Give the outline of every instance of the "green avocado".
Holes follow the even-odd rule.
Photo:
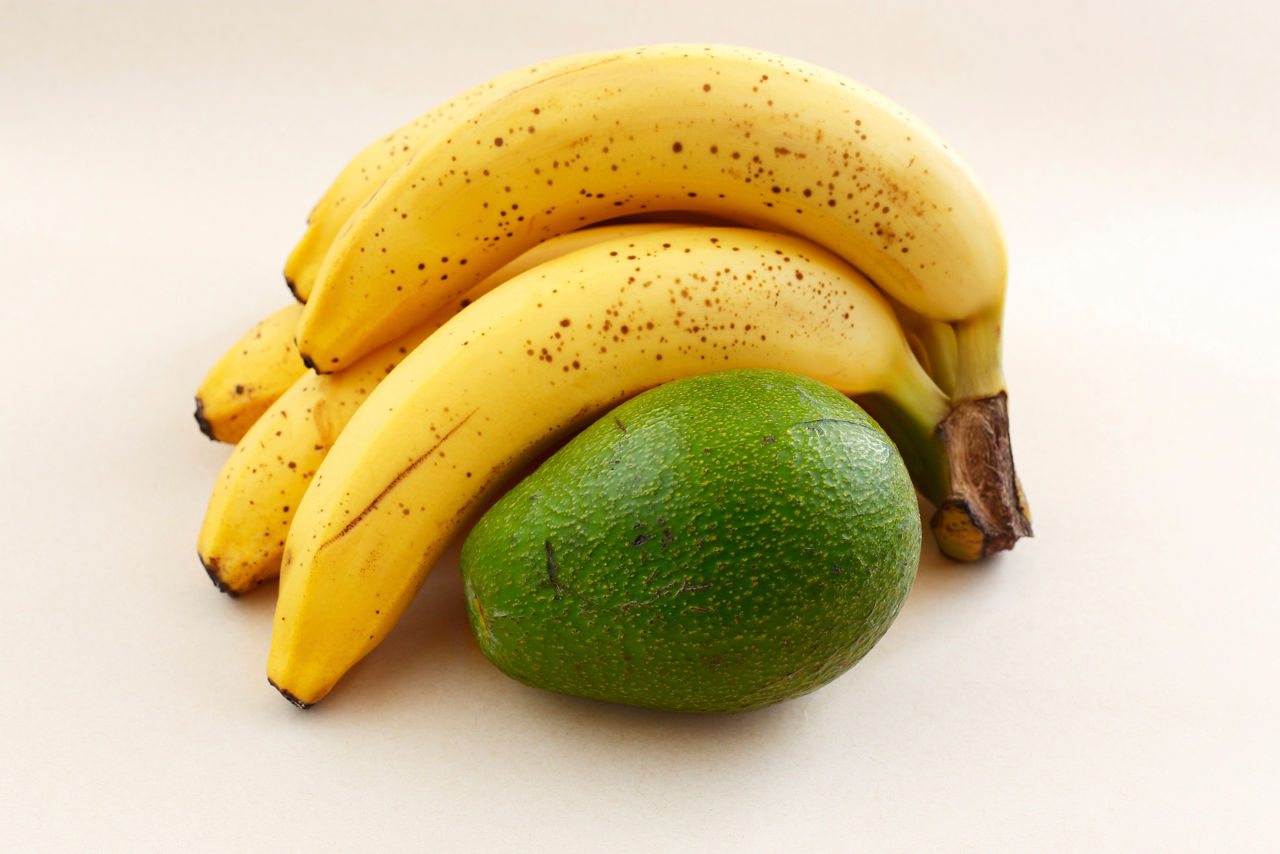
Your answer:
[[[837,391],[810,379],[780,371],[740,370],[701,375],[664,384],[620,405],[579,434],[494,504],[471,530],[460,555],[471,629],[486,657],[508,676],[549,691],[634,705],[695,712],[729,712],[756,709],[815,690],[855,665],[886,632],[913,585],[922,533],[914,490],[896,446],[863,410]]]

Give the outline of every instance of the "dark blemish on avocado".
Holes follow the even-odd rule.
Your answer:
[[[554,599],[558,601],[560,592],[563,588],[557,579],[558,567],[555,561],[553,546],[549,539],[544,542],[547,557],[547,561],[546,565],[548,578],[555,592]]]
[[[765,445],[774,444],[776,441],[776,436],[772,434],[762,437],[761,443]]]
[[[479,410],[477,409],[467,415],[451,428],[427,451],[412,461],[409,465],[399,472],[369,504],[337,534],[320,545],[317,550],[317,554],[330,545],[347,534],[363,521],[394,488],[418,466],[433,454],[459,429]]]
[[[827,417],[829,418],[823,418],[815,419],[798,423],[796,426],[806,426],[822,423],[833,423],[846,424],[858,427],[864,427],[865,425],[857,421],[849,419]]]
[[[640,546],[649,540],[652,535],[647,533],[638,535],[630,544],[632,546]]]
[[[624,433],[626,432],[626,427],[616,415],[614,418],[614,423],[619,430]]]

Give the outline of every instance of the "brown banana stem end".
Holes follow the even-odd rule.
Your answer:
[[[1014,546],[1019,539],[1033,536],[1029,507],[1015,471],[1010,442],[1006,394],[1002,392],[995,396],[962,402],[937,426],[949,458],[950,488],[946,498],[939,504],[930,524],[942,552],[955,560],[975,561]]]

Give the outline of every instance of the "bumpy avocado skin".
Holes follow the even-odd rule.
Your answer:
[[[550,691],[641,706],[696,712],[732,712],[759,708],[812,691],[849,669],[883,636],[914,582],[922,533],[914,490],[897,449],[874,421],[843,395],[812,380],[779,371],[747,370],[707,374],[664,384],[622,404],[587,428],[495,504],[474,527],[461,550],[464,587],[472,629],[486,657],[514,679]]]

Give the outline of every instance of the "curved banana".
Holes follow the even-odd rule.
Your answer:
[[[949,403],[916,362],[885,298],[853,268],[820,247],[794,237],[746,229],[691,227],[598,244],[558,258],[505,282],[452,319],[409,355],[370,396],[333,446],[298,507],[286,543],[268,670],[269,679],[289,700],[304,706],[321,699],[347,670],[379,643],[401,615],[445,546],[512,473],[612,404],[670,379],[711,371],[749,367],[779,368],[807,375],[852,395],[877,395],[897,412],[895,440],[909,451],[926,451]],[[930,471],[915,481],[937,501],[945,487],[945,457],[916,456]]]
[[[308,369],[252,426],[224,465],[215,484],[196,546],[201,561],[216,587],[234,597],[278,576],[287,532],[302,496],[327,452],[365,398],[408,353],[465,306],[509,278],[563,254],[601,242],[676,228],[663,222],[599,227],[572,232],[539,244],[480,283],[456,303],[447,306],[419,327],[364,357],[338,374],[318,375]]]
[[[231,443],[238,442],[254,423],[288,387],[307,371],[295,345],[294,333],[302,311],[302,305],[292,304],[276,312],[257,324],[220,357],[197,388],[195,417],[201,431],[211,439]]]
[[[466,125],[478,110],[530,83],[593,60],[591,55],[581,55],[534,64],[483,83],[430,110],[406,125],[368,145],[345,167],[310,213],[307,229],[286,260],[284,272],[286,282],[298,301],[308,301],[318,271],[333,241],[351,216],[419,147],[441,141],[458,127]]]
[[[299,329],[299,348],[319,371],[336,370],[410,327],[524,248],[549,236],[609,216],[665,208],[697,210],[807,237],[849,261],[892,298],[929,319],[957,324],[961,398],[990,396],[1004,389],[999,362],[999,323],[1008,272],[1003,230],[990,199],[972,173],[937,136],[887,98],[830,71],[770,54],[726,46],[666,45],[604,53],[579,68],[532,83],[487,106],[432,145],[422,147],[353,218],[329,250]]]
[[[435,329],[430,322],[378,349],[339,374],[319,375],[308,369],[252,426],[226,461],[216,481],[198,537],[197,549],[202,565],[218,589],[235,597],[277,576],[286,535],[298,503],[324,457],[346,423],[371,390],[407,353]]]
[[[598,54],[582,66],[528,85],[478,111],[443,140],[421,147],[352,219],[327,256],[297,334],[304,358],[323,372],[335,369],[411,324],[529,243],[603,218],[664,208],[694,210],[811,238],[862,270],[892,299],[925,320],[928,336],[916,336],[950,390],[957,417],[948,424],[952,443],[966,448],[967,472],[951,472],[968,497],[949,509],[949,554],[971,560],[1007,548],[1031,532],[1030,515],[1014,472],[1000,349],[1007,259],[1002,228],[990,200],[972,173],[938,138],[891,101],[832,72],[768,54],[718,45],[668,45]]]

